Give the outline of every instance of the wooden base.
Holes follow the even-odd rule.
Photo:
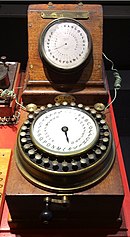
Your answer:
[[[89,84],[85,87],[82,85],[74,85],[73,89],[68,91],[59,91],[56,87],[56,89],[51,86],[52,85],[48,83],[36,82],[33,81],[33,83],[29,82],[27,87],[26,88],[23,92],[22,97],[23,104],[26,105],[30,103],[34,103],[38,105],[46,104],[51,103],[53,104],[57,96],[61,95],[63,96],[70,95],[74,97],[77,103],[81,103],[89,105],[91,105],[95,104],[99,102],[103,103],[105,106],[108,102],[108,92],[102,87],[104,86],[103,83],[99,84],[97,82],[97,86],[95,86],[93,87],[91,83]]]
[[[92,188],[81,192],[72,194],[68,196],[70,201],[69,207],[64,208],[61,204],[57,204],[51,203],[50,208],[54,217],[49,226],[53,227],[57,226],[64,227],[64,225],[73,227],[77,226],[86,226],[95,228],[96,227],[102,227],[106,228],[111,227],[115,228],[119,227],[120,221],[119,217],[123,199],[123,191],[120,178],[118,165],[117,159],[111,171],[107,177],[103,181]],[[19,225],[32,226],[36,227],[45,225],[40,221],[40,216],[45,208],[44,197],[52,197],[57,199],[59,197],[54,193],[48,192],[37,188],[24,179],[20,173],[17,168],[14,160],[13,159],[11,166],[6,192],[6,200],[8,205],[12,220],[12,222],[16,223]]]

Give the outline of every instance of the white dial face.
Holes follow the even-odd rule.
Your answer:
[[[94,145],[98,138],[98,126],[94,119],[88,114],[84,111],[78,108],[74,108],[67,106],[68,107],[58,108],[54,108],[45,113],[44,113],[35,120],[32,125],[32,139],[37,146],[38,146],[45,151],[55,155],[65,155],[63,156],[78,154],[90,148],[90,146]]]
[[[80,65],[85,61],[88,55],[89,51],[89,41],[87,31],[82,27],[75,21],[69,20],[56,21],[47,29],[43,39],[43,47],[45,55],[45,56],[50,63],[56,67],[64,69],[71,69],[76,67]]]

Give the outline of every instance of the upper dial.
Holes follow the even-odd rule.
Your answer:
[[[72,69],[71,70],[76,68],[82,65],[87,59],[90,53],[91,49],[91,39],[90,35],[88,31],[82,24],[75,20],[70,18],[60,18],[58,19],[53,21],[42,31],[39,42],[39,51],[42,58],[43,59],[52,66],[58,69],[68,70]]]

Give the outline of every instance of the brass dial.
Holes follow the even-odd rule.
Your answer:
[[[22,173],[27,179],[38,187],[52,191],[67,193],[75,192],[81,190],[94,184],[103,178],[111,168],[114,161],[115,153],[115,149],[112,137],[111,132],[104,118],[104,113],[95,109],[94,107],[83,106],[82,104],[77,105],[73,102],[69,104],[65,102],[61,105],[57,103],[54,105],[48,104],[47,107],[43,106],[28,115],[28,119],[23,124],[19,132],[16,149],[16,160],[18,167]]]

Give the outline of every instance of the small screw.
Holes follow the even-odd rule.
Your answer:
[[[99,111],[103,111],[105,108],[104,104],[100,103],[96,103],[94,106],[95,110]]]
[[[33,69],[33,65],[31,63],[30,65],[30,69]]]
[[[77,4],[80,6],[83,6],[83,3],[81,2]]]
[[[26,107],[27,112],[32,113],[37,109],[37,106],[35,104],[31,103],[30,105],[29,103]]]
[[[49,8],[51,6],[53,6],[53,4],[54,3],[50,2],[48,4]]]

